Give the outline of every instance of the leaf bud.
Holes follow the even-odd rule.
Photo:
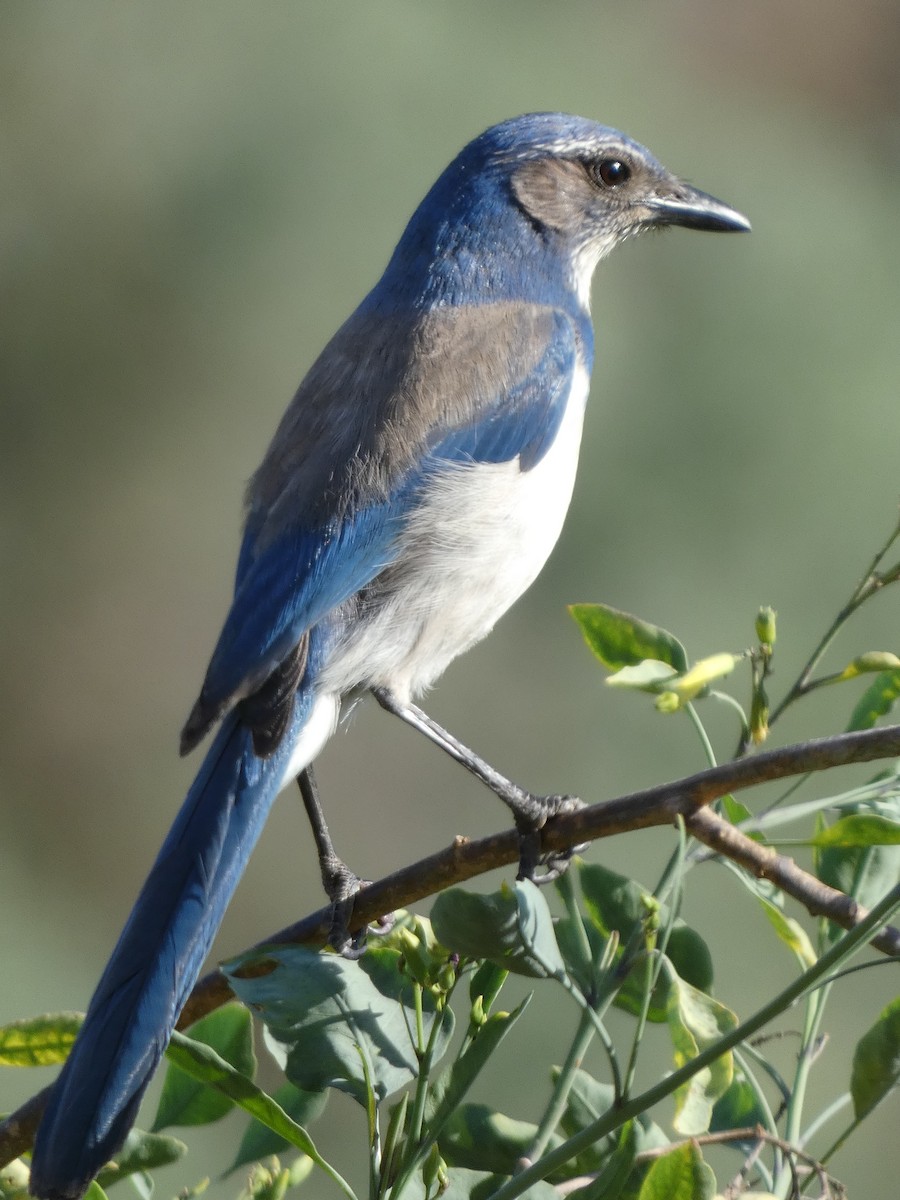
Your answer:
[[[776,622],[777,614],[775,610],[769,606],[764,606],[759,609],[755,623],[756,636],[761,644],[769,646],[775,645],[776,637]]]

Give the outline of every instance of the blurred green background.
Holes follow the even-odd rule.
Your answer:
[[[153,3],[8,3],[0,11],[0,252],[2,256],[2,701],[0,890],[4,976],[0,1021],[45,1009],[82,1008],[197,763],[177,758],[177,732],[194,698],[226,607],[238,539],[242,490],[298,381],[330,334],[376,279],[411,210],[456,149],[490,123],[522,110],[567,109],[626,129],[671,167],[749,214],[753,236],[726,239],[678,232],[628,245],[599,270],[593,295],[599,355],[578,486],[565,535],[541,580],[481,647],[454,666],[429,701],[432,713],[511,775],[534,787],[601,799],[701,768],[701,750],[682,717],[659,718],[645,700],[608,691],[564,609],[568,601],[602,600],[660,622],[680,635],[693,657],[749,644],[759,603],[779,609],[778,698],[894,520],[898,491],[900,12],[895,0],[560,2]],[[360,872],[373,878],[451,840],[501,828],[504,815],[456,767],[401,725],[365,705],[328,749],[319,772],[338,847]],[[313,852],[299,807],[289,794],[280,802],[225,922],[216,950],[231,953],[321,903]],[[746,1016],[794,967],[731,875],[710,866],[694,880],[687,912],[719,954],[718,995]],[[831,1002],[829,1047],[813,1083],[826,1099],[845,1087],[851,1046],[897,988],[892,969],[848,979]],[[853,1194],[875,1200],[896,1195],[896,1100],[832,1164]],[[483,1095],[533,1119],[546,1089],[521,1042]],[[673,839],[665,830],[594,846],[590,855],[653,884]],[[777,731],[784,741],[842,729],[857,694],[833,689]],[[837,655],[897,648],[897,596],[886,594],[854,628]],[[238,1124],[201,1134],[170,1187],[197,1179],[228,1159]],[[364,1138],[362,1115],[339,1101],[319,1133],[326,1152]],[[566,1046],[576,1014],[546,1009],[532,1018],[531,1033]],[[3,1072],[0,1109],[31,1094],[37,1073]],[[710,716],[723,756],[735,743],[729,718]],[[212,1196],[236,1194],[236,1180],[212,1184]]]

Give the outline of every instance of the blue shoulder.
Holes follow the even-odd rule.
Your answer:
[[[554,311],[551,328],[547,332],[542,352],[529,372],[513,382],[507,391],[496,395],[466,424],[444,435],[432,451],[432,458],[454,461],[503,462],[518,458],[521,470],[528,470],[540,461],[555,439],[568,403],[576,369],[585,356],[577,329],[563,312]]]

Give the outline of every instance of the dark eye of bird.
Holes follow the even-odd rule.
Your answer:
[[[616,159],[603,159],[596,168],[596,174],[600,181],[608,187],[617,187],[628,181],[631,175],[631,168],[623,161]]]

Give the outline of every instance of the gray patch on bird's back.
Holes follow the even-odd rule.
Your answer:
[[[433,446],[453,431],[467,428],[488,411],[495,410],[540,363],[562,315],[554,308],[512,302],[387,314],[359,309],[337,332],[300,385],[247,492],[247,521],[253,531],[256,553],[289,527],[313,528],[325,521],[338,523],[347,510],[386,499],[398,481]]]

